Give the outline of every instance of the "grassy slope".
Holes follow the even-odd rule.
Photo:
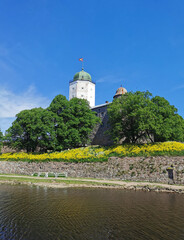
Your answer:
[[[61,152],[57,152],[41,154],[31,153],[33,154],[21,153],[23,152],[13,154],[9,153],[0,155],[0,161],[14,161],[37,162],[46,162],[50,161],[67,162],[103,162],[108,160],[108,158],[113,156],[120,157],[134,157],[139,156],[143,157],[156,156],[184,156],[184,144],[176,142],[164,142],[166,143],[142,144],[143,145],[128,144],[116,146],[106,147],[86,147],[74,149],[66,150]]]

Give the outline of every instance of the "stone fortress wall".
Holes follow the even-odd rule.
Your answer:
[[[109,103],[106,103],[92,108],[90,109],[95,112],[97,117],[98,116],[101,120],[101,122],[96,125],[92,132],[91,137],[90,135],[91,144],[94,145],[99,145],[106,146],[114,144],[112,138],[108,132],[110,126],[108,122],[107,105],[108,107]]]

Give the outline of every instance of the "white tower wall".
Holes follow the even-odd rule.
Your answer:
[[[74,81],[70,82],[69,91],[69,100],[75,97],[82,99],[84,99],[88,100],[90,107],[94,107],[95,105],[95,84],[93,82],[86,80],[76,80],[78,81]]]

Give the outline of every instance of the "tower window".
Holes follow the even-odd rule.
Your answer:
[[[83,97],[83,95],[80,96]]]
[[[84,89],[84,87],[81,88]]]

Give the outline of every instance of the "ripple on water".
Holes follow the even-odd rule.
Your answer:
[[[184,212],[183,208],[184,200],[184,195],[169,193],[161,193],[136,191],[132,191],[109,189],[70,188],[60,189],[51,189],[39,187],[23,186],[0,185],[0,240],[18,240],[23,239],[27,240],[34,239],[65,239],[74,240],[91,239],[99,240],[106,239],[123,239],[127,240],[136,239],[173,239],[184,239]]]

